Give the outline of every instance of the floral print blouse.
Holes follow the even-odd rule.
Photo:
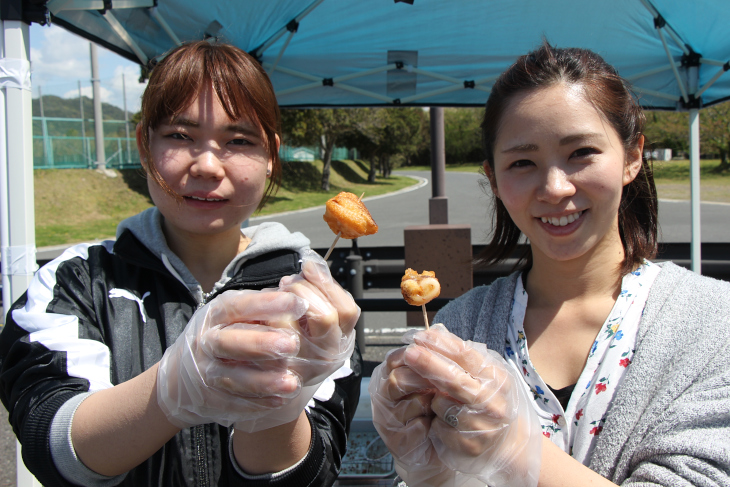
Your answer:
[[[504,357],[510,365],[514,367],[524,379],[524,385],[531,393],[534,400],[533,405],[538,415],[544,435],[566,452],[585,465],[589,463],[598,436],[601,432],[607,411],[627,369],[631,363],[634,353],[639,324],[650,288],[661,268],[645,260],[643,265],[623,278],[619,297],[593,343],[585,366],[575,387],[565,410],[531,364],[523,325],[528,298],[521,279],[517,281],[508,328]]]

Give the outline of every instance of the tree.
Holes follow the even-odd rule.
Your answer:
[[[425,113],[420,108],[399,107],[374,109],[366,108],[353,110],[352,129],[342,140],[348,147],[357,148],[363,158],[370,161],[369,182],[374,182],[376,173],[379,168],[382,177],[388,177],[391,173],[397,162],[407,163],[409,159],[419,151],[427,142],[424,138],[424,128],[428,123]]]
[[[444,113],[444,130],[446,163],[480,162],[484,159],[481,143],[481,131],[480,126],[484,110],[480,108],[445,108]]]
[[[713,170],[713,172],[724,172],[730,170],[730,163],[729,159],[730,151],[730,101],[704,109],[701,113],[700,119],[701,129],[701,146],[705,149],[710,149],[718,154],[721,160],[720,165]]]
[[[673,153],[688,152],[689,146],[688,112],[647,111],[645,113],[647,121],[644,132],[646,138],[645,143],[645,147],[648,151],[652,148],[667,148],[672,149]]]
[[[321,156],[323,164],[321,189],[329,192],[329,180],[331,169],[332,154],[336,144],[352,129],[352,115],[351,110],[345,109],[289,109],[282,111],[282,126],[286,143],[293,145],[312,145],[319,144],[322,152]]]

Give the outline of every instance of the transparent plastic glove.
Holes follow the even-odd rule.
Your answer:
[[[332,277],[326,262],[321,256],[312,250],[307,250],[302,258],[302,273],[282,278],[279,287],[279,291],[292,293],[308,303],[308,308],[303,317],[297,322],[286,320],[279,322],[273,321],[268,324],[273,327],[293,330],[299,337],[300,345],[298,354],[288,361],[288,367],[301,378],[303,387],[318,384],[342,366],[345,361],[352,353],[355,342],[355,326],[360,315],[360,310],[349,293],[340,286]]]
[[[455,475],[438,457],[429,435],[434,414],[431,409],[431,403],[435,394],[434,386],[405,365],[406,346],[389,352],[382,363],[375,368],[371,377],[369,388],[374,426],[393,456],[398,474],[410,486],[452,486]]]
[[[484,344],[463,341],[447,331],[443,325],[434,325],[430,330],[418,332],[407,337],[411,343],[403,353],[403,364],[421,384],[421,393],[434,393],[430,404],[432,416],[427,438],[437,457],[446,470],[439,475],[431,475],[431,481],[413,483],[412,478],[423,475],[419,464],[413,462],[403,463],[404,473],[399,472],[406,482],[413,485],[437,485],[460,486],[471,485],[477,480],[486,484],[512,487],[537,485],[540,470],[542,437],[539,422],[531,404],[531,400],[518,375],[498,354],[487,349]],[[399,381],[394,375],[392,379],[405,391],[416,386],[416,382]],[[431,384],[431,390],[422,386],[426,383]]]
[[[290,293],[263,291],[227,291],[196,311],[183,332],[163,356],[158,369],[158,403],[170,421],[180,427],[212,422],[227,426],[240,421],[255,421],[275,413],[279,424],[295,419],[302,410],[281,411],[283,406],[291,404],[301,393],[301,379],[288,368],[287,361],[297,355],[299,348],[299,338],[293,330],[269,327],[265,324],[272,319],[281,322],[297,322],[306,312],[308,305],[304,300]]]

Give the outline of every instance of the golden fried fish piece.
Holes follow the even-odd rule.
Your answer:
[[[352,239],[376,233],[379,229],[364,204],[360,201],[356,195],[348,192],[342,192],[326,202],[326,210],[323,218],[335,234],[341,234],[341,238]]]

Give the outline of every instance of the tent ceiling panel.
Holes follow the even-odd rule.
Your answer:
[[[702,55],[698,82],[704,106],[730,98],[730,73],[724,74],[723,64],[730,60],[730,30],[726,26],[730,13],[730,3],[725,0],[552,0],[512,0],[508,2],[477,0],[415,0],[414,5],[390,0],[349,1],[333,0],[249,0],[202,2],[191,0],[158,0],[157,12],[182,42],[217,36],[255,54],[270,72],[281,106],[341,106],[405,104],[422,105],[483,105],[494,78],[522,54],[537,46],[543,38],[560,47],[586,47],[599,53],[623,75],[632,79],[643,106],[676,110],[688,84],[687,53],[696,52]],[[148,58],[155,58],[176,44],[146,8],[121,8],[112,0],[112,13]],[[131,59],[139,60],[126,42],[117,35],[98,11],[61,10],[52,17],[60,24],[90,38],[103,41]],[[398,70],[406,74],[399,79],[409,79],[410,86],[400,92],[392,88]],[[410,52],[400,65],[391,53],[396,51]],[[304,13],[298,24],[292,20]]]

